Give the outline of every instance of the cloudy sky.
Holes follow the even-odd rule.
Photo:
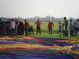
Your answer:
[[[39,16],[44,17],[50,15],[48,16],[61,17],[65,17],[63,16],[70,17],[79,18],[79,0],[0,0],[0,17],[26,17],[24,18],[29,17]]]

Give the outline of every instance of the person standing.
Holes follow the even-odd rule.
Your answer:
[[[11,31],[12,35],[16,35],[16,23],[14,19],[12,19],[11,24]]]
[[[59,22],[59,32],[61,38],[62,29],[62,25],[60,21]]]
[[[65,31],[64,29],[64,35],[67,36],[68,36],[68,22],[65,16],[64,18],[64,25],[65,29],[64,27]]]
[[[24,23],[24,27],[25,35],[28,35],[28,30],[29,24],[27,20],[25,18]]]
[[[73,23],[71,18],[70,20],[70,24],[69,28],[70,32],[70,36],[73,36],[74,34],[74,28]]]
[[[60,21],[59,24],[59,32],[62,32],[62,25]]]
[[[35,21],[36,27],[37,35],[38,33],[41,34],[41,26],[42,22],[38,19],[36,23]]]
[[[64,23],[62,23],[62,33],[64,33]]]
[[[48,23],[48,28],[49,34],[52,34],[53,27],[54,25],[52,21],[50,19]]]
[[[18,22],[17,29],[17,34],[19,35],[23,35],[24,33],[24,27],[23,22]]]
[[[67,17],[64,17],[64,21],[65,31],[69,30],[68,29],[68,22],[66,18]]]
[[[77,19],[77,22],[75,24],[76,35],[78,35],[79,33],[79,19]]]

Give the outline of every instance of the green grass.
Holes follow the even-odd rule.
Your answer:
[[[54,34],[50,35],[47,33],[38,34],[38,36],[36,33],[34,34],[29,35],[32,36],[42,38],[58,38],[71,39],[79,39],[79,37],[75,36],[71,36],[69,37],[61,35],[61,37],[59,33],[58,34],[56,33],[52,33]]]
[[[48,22],[43,22],[41,25],[41,31],[44,32],[48,32]],[[53,27],[55,33],[56,32],[58,31],[58,23],[56,22],[54,22],[54,29]],[[36,26],[34,20],[33,22],[29,22],[30,25],[33,26],[34,30],[36,30]]]
[[[34,28],[34,30],[35,34],[31,34],[31,36],[39,37],[44,38],[59,38],[72,39],[79,39],[79,37],[78,36],[66,37],[62,35],[60,37],[60,33],[58,31],[58,22],[54,22],[53,34],[51,35],[48,34],[48,22],[44,22],[41,24],[41,28],[42,34],[40,35],[39,33],[37,36],[36,31],[36,26],[34,21],[32,21],[28,23]]]

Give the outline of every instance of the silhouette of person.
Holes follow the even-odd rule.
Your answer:
[[[52,34],[53,27],[54,25],[52,21],[50,20],[49,19],[48,26],[49,34]]]
[[[16,23],[14,19],[12,19],[11,24],[11,29],[12,35],[15,35],[16,33]]]
[[[73,23],[71,18],[70,23],[69,29],[70,31],[70,36],[73,36],[74,34],[74,28]]]
[[[59,20],[59,32],[61,38],[62,30],[62,24]]]
[[[38,33],[41,34],[41,26],[42,22],[38,19],[36,23],[35,21],[36,27],[37,35]]]
[[[76,35],[78,35],[79,33],[79,19],[77,19],[77,22],[75,24]]]
[[[24,23],[24,27],[25,35],[28,35],[28,30],[29,24],[27,20],[25,18]]]
[[[68,29],[68,22],[66,18],[67,17],[64,17],[64,21],[65,31],[69,30]]]
[[[64,31],[64,23],[62,23],[62,34]]]
[[[62,32],[62,25],[60,21],[59,24],[59,32]]]
[[[65,16],[64,19],[64,35],[67,36],[68,36],[68,22]]]
[[[19,35],[23,35],[24,33],[24,27],[23,22],[19,22],[17,26],[17,34]]]

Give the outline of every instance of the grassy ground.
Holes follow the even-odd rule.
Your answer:
[[[43,38],[59,38],[72,39],[79,39],[79,37],[77,36],[71,36],[69,37],[61,35],[60,37],[60,34],[55,33],[57,34],[53,33],[54,34],[50,35],[47,33],[43,33],[41,34],[37,34],[39,35],[35,34],[30,35],[33,36]]]
[[[41,25],[41,31],[44,32],[48,32],[48,22],[43,22]],[[54,22],[54,28],[53,29],[55,33],[58,31],[58,23],[56,22]],[[29,22],[32,27],[33,25],[34,30],[36,30],[36,27],[35,22]]]
[[[66,37],[62,35],[60,37],[60,33],[58,31],[58,22],[54,22],[53,34],[51,35],[48,34],[48,26],[47,28],[48,22],[43,22],[41,26],[41,28],[42,34],[40,35],[39,33],[37,36],[36,31],[36,26],[34,21],[32,21],[28,23],[34,28],[34,30],[35,34],[30,35],[32,36],[45,38],[60,38],[73,39],[79,39],[79,37],[78,36]]]

